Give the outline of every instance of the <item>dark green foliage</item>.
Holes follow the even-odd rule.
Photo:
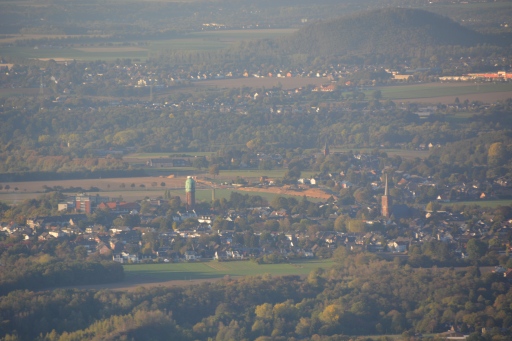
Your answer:
[[[4,265],[0,274],[0,295],[4,295],[14,290],[25,289],[33,290],[58,286],[108,283],[122,280],[124,277],[124,272],[121,264],[113,262],[92,262],[55,260],[47,263],[33,263],[23,264],[23,262],[17,262],[13,265]]]
[[[461,26],[447,18],[424,10],[400,8],[376,10],[354,14],[344,17],[307,26],[299,31],[290,39],[282,44],[296,53],[315,54],[324,57],[338,55],[358,54],[363,55],[367,54],[393,56],[404,56],[411,53],[411,48],[424,48],[428,46],[459,45],[465,46],[489,43],[489,39],[478,33]]]
[[[269,276],[244,278],[236,281],[227,279],[217,282],[185,287],[140,289],[130,292],[56,290],[51,292],[34,293],[19,291],[0,297],[1,336],[16,334],[23,340],[35,339],[39,335],[46,335],[43,340],[51,340],[53,336],[62,336],[62,340],[115,339],[125,338],[160,340],[168,340],[171,334],[173,340],[196,340],[255,339],[261,336],[270,337],[309,339],[316,333],[324,340],[344,339],[341,335],[366,335],[401,334],[405,332],[434,333],[444,332],[447,324],[468,334],[486,327],[490,335],[510,337],[512,292],[510,285],[503,277],[492,274],[480,275],[478,268],[471,268],[466,271],[449,269],[411,269],[361,255],[351,256],[346,255],[344,265],[327,271],[313,271],[305,280],[297,277],[273,278]],[[21,328],[30,324],[33,328]]]

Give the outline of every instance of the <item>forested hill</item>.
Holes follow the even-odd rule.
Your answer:
[[[415,9],[395,8],[368,11],[350,15],[337,19],[316,23],[303,28],[290,37],[282,40],[280,45],[286,50],[296,53],[326,57],[335,55],[364,54],[407,55],[413,49],[438,46],[470,46],[502,40],[497,38],[486,36],[464,27],[448,18],[427,11]]]

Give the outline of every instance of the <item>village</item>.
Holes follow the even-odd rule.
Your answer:
[[[505,242],[512,231],[512,220],[494,210],[484,210],[477,214],[467,209],[463,212],[450,205],[460,201],[483,201],[512,193],[508,179],[501,178],[494,182],[462,182],[450,185],[400,171],[379,170],[378,157],[367,154],[356,153],[352,156],[355,168],[349,174],[326,172],[307,178],[299,178],[289,184],[265,177],[251,183],[236,186],[230,201],[217,199],[210,204],[205,202],[195,203],[195,181],[193,185],[194,195],[187,189],[184,203],[179,197],[149,198],[135,202],[125,202],[91,193],[81,193],[68,197],[60,203],[58,208],[62,215],[30,218],[23,224],[2,222],[1,232],[20,240],[39,242],[55,240],[66,241],[89,255],[122,263],[199,261],[204,260],[254,260],[260,262],[281,262],[299,258],[330,258],[339,247],[352,252],[371,252],[386,257],[402,256],[410,259],[411,250],[417,253],[422,245],[434,242],[445,245],[447,252],[457,257],[450,260],[453,264],[475,255],[468,255],[467,243],[474,238],[486,244],[485,255],[494,260],[507,255],[511,247]],[[250,197],[251,190],[270,191],[287,187],[289,193],[296,192],[295,196],[278,197],[270,203],[258,196]],[[357,188],[360,177],[365,177],[370,189],[363,188],[354,193],[354,201],[337,193]],[[324,193],[326,199],[310,201],[305,195],[310,188]],[[170,159],[153,159],[151,165],[157,167]],[[260,153],[258,162],[273,157]],[[387,189],[388,174],[394,188]],[[178,164],[187,165],[188,160],[181,158]],[[205,183],[204,177],[198,176],[196,181]],[[303,163],[316,156],[305,157]]]

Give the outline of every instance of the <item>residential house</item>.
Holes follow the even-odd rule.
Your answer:
[[[194,261],[198,259],[200,259],[199,258],[196,252],[192,250],[193,251],[186,251],[184,256],[186,261]]]

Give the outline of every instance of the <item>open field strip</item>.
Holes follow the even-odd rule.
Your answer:
[[[195,32],[188,35],[191,37],[206,39],[218,39],[224,41],[233,41],[250,40],[257,39],[274,38],[279,36],[288,35],[294,33],[299,29],[248,29],[246,30],[227,30],[207,31]]]
[[[434,83],[422,84],[404,85],[384,87],[380,88],[384,99],[400,100],[401,99],[414,99],[438,97],[453,96],[460,96],[478,94],[487,94],[499,92],[512,92],[512,83],[496,83],[486,84],[465,82],[467,83]],[[461,103],[465,98],[460,98]]]
[[[146,51],[148,49],[135,46],[122,46],[106,47],[96,46],[94,47],[76,47],[73,49],[80,51],[88,53],[120,52]]]
[[[404,158],[415,158],[417,157],[423,159],[429,156],[431,152],[428,150],[418,150],[396,149],[383,149],[379,148],[378,151],[387,153],[389,157],[390,156],[397,155]],[[331,152],[339,152],[346,153],[350,151],[354,152],[357,151],[368,154],[372,152],[376,148],[344,148],[330,147]]]
[[[225,48],[238,41],[270,38],[290,34],[296,30],[292,29],[261,29],[259,30],[222,30],[190,33],[184,37],[162,40],[147,40],[147,47],[117,45],[121,43],[112,39],[112,46],[102,46],[96,45],[84,47],[80,46],[60,48],[37,46],[24,47],[16,46],[2,46],[2,55],[17,58],[37,59],[71,60],[104,60],[129,59],[146,60],[149,53],[155,53],[161,51],[211,51]],[[21,39],[54,39],[78,36],[56,35],[10,35],[0,39],[0,43],[11,43]]]
[[[216,153],[212,152],[197,152],[175,153],[169,152],[167,153],[136,153],[130,154],[123,156],[123,160],[136,158],[134,159],[147,159],[168,158],[172,157],[181,158],[205,156],[209,156]]]
[[[73,48],[64,48],[60,49],[54,48],[41,48],[35,49],[32,47],[25,47],[10,46],[6,47],[2,47],[2,51],[3,55],[14,58],[39,59],[45,60],[52,59],[64,61],[67,60],[107,60],[124,59],[128,58],[133,59],[147,59],[147,51],[143,50],[131,51],[118,50],[113,47],[109,51],[95,52],[86,52]]]
[[[144,264],[124,265],[126,280],[129,281],[135,279],[140,281],[146,278],[150,281],[155,280],[163,281],[182,280],[193,280],[209,278],[221,278],[227,275],[235,277],[244,276],[253,276],[267,274],[278,276],[289,275],[306,275],[316,268],[322,268],[327,269],[336,263],[331,259],[325,260],[312,260],[299,262],[276,264],[260,264],[250,261],[236,261],[217,263],[216,261],[188,263],[174,263]],[[226,269],[218,269],[214,267],[220,264]]]
[[[207,262],[203,263],[203,264],[212,268],[217,271],[227,271],[230,269],[222,264],[224,263],[213,261],[209,261],[211,262]]]
[[[106,35],[76,35],[54,34],[5,34],[0,39],[0,44],[9,43],[13,43],[19,40],[28,40],[32,39],[36,40],[41,39],[55,39],[74,38],[78,38],[82,37],[87,38],[103,38],[108,36]],[[2,3],[5,5],[5,2]]]
[[[467,201],[457,202],[445,203],[441,204],[445,207],[447,206],[466,205],[476,205],[482,207],[491,208],[495,208],[499,206],[508,206],[512,205],[512,199],[509,199],[505,200],[493,200],[471,201]]]
[[[151,198],[164,197],[165,190],[170,190],[170,196],[180,196],[184,201],[185,197],[184,187],[179,189],[171,189],[167,187],[161,187],[159,186],[154,189],[137,189],[127,188],[123,190],[103,190],[99,192],[87,192],[93,195],[97,194],[108,197],[112,199],[121,199],[125,201],[132,202],[143,199],[147,197]],[[235,191],[243,195],[260,196],[270,202],[277,196],[281,196],[290,197],[290,195],[279,193],[262,192],[252,191],[249,187],[247,190],[241,191],[234,188],[225,189],[219,188],[215,188],[215,198],[229,200],[232,192]],[[45,193],[41,189],[33,192],[22,191],[4,190],[0,192],[0,201],[9,204],[16,204],[28,199],[36,199]],[[212,189],[196,189],[196,200],[199,202],[203,201],[207,202],[211,202],[212,196]],[[67,193],[71,195],[77,194],[73,192]],[[50,186],[50,182],[46,182]]]

